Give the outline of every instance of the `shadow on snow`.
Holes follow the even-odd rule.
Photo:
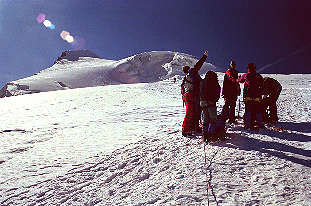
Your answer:
[[[216,144],[221,147],[236,148],[247,151],[258,151],[264,153],[286,160],[305,166],[310,167],[311,169],[311,150],[307,150],[303,149],[277,142],[271,141],[266,141],[253,138],[251,133],[249,136],[241,134],[243,135],[234,135],[231,140],[221,143]],[[299,141],[304,142],[311,141],[311,136],[300,134],[281,132],[266,130],[260,130],[258,134],[271,136],[272,137],[276,137],[280,139],[283,139],[291,141]],[[292,155],[287,154],[291,153]]]
[[[301,132],[306,133],[311,133],[311,122],[302,122],[298,123],[292,122],[280,122],[275,125],[279,127],[280,127],[293,131]]]

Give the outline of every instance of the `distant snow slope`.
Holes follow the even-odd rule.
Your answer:
[[[182,75],[182,71],[181,67],[185,65],[193,66],[198,61],[195,57],[185,54],[175,52],[163,51],[155,51],[138,54],[118,61],[101,59],[93,53],[84,49],[84,51],[69,51],[63,52],[61,56],[56,60],[54,65],[32,76],[7,83],[0,91],[0,97],[11,96],[42,92],[68,89],[120,84],[125,83],[131,83],[154,82],[172,77],[176,75]],[[205,63],[201,70],[201,74],[206,72],[209,69],[216,70],[216,67],[211,64]]]

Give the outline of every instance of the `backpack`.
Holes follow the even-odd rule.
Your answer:
[[[216,102],[219,100],[220,96],[220,90],[221,90],[220,86],[218,82],[217,74],[213,71],[208,71],[205,76],[205,78],[201,81],[200,92],[200,100],[203,101],[207,101]]]
[[[181,86],[181,94],[184,95],[186,93],[190,91],[194,91],[194,84],[189,74],[187,74],[184,78],[182,83]]]
[[[187,77],[184,77],[184,78],[181,85],[180,84],[181,88],[181,95],[184,95],[185,93],[185,87],[184,86],[185,82],[185,78]]]

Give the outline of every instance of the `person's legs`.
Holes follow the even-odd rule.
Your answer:
[[[272,100],[269,105],[270,115],[269,122],[273,123],[278,121],[277,112],[277,110],[276,101],[274,101]]]
[[[229,104],[228,100],[225,100],[225,103],[222,109],[221,115],[224,121],[226,121],[229,117]]]
[[[234,122],[235,120],[235,111],[236,103],[236,99],[233,99],[229,101],[229,122]]]
[[[264,127],[263,120],[263,112],[262,107],[260,102],[254,102],[254,108],[253,108],[255,115],[256,122],[259,128],[263,128]]]
[[[208,113],[208,109],[207,107],[203,107],[201,108],[202,112],[202,133],[205,134],[208,132],[209,118]]]
[[[263,126],[262,119],[262,111],[260,103],[258,103],[252,100],[248,100],[250,101],[245,102],[245,106],[244,123],[244,128],[247,129],[253,129],[255,126],[256,120],[258,125],[258,126],[262,127]]]
[[[262,111],[263,118],[263,122],[268,122],[269,120],[269,115],[267,109],[268,111],[269,102],[269,98],[264,98],[261,103]],[[269,108],[270,110],[270,107]]]
[[[252,110],[252,106],[251,101],[246,101],[245,103],[245,107],[244,122],[244,126],[246,129],[251,128]]]
[[[260,128],[263,124],[262,121],[262,108],[259,102],[258,102],[251,100],[250,103],[250,110],[251,116],[250,114],[251,118],[250,123],[250,128],[253,129],[256,125],[257,122],[259,126],[260,124]],[[259,123],[258,122],[259,120]]]
[[[191,98],[191,95],[189,94],[185,94],[183,99],[184,99],[186,106],[186,115],[185,115],[182,127],[182,133],[186,135],[190,134],[193,130],[194,132],[194,104]]]
[[[215,136],[215,129],[217,118],[217,110],[216,106],[213,106],[208,108],[209,123],[208,132],[211,136]]]
[[[277,108],[277,107],[276,103],[281,91],[280,89],[279,91],[278,91],[274,94],[271,96],[270,106],[269,104],[270,112],[270,122],[274,123],[278,121]]]
[[[198,132],[199,133],[203,132],[202,131],[202,130],[199,125],[201,118],[201,111],[200,102],[198,101],[199,102],[195,102],[194,110],[195,108],[194,115],[194,131]]]

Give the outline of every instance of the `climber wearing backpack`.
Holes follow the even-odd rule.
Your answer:
[[[230,63],[230,67],[226,72],[224,76],[222,95],[225,101],[225,105],[223,106],[222,115],[225,121],[229,118],[229,123],[234,123],[235,121],[235,110],[237,98],[240,94],[240,86],[238,82],[238,72],[236,69],[236,65],[235,61],[231,61]]]
[[[181,92],[182,98],[186,92],[185,83],[186,83],[186,79],[188,72],[190,68],[189,66],[184,66],[183,69],[183,71],[185,75],[182,82],[181,87]]]
[[[238,81],[241,83],[244,83],[243,96],[244,101],[245,105],[244,124],[244,129],[249,129],[253,130],[256,126],[259,128],[264,128],[261,102],[261,98],[263,91],[263,78],[260,74],[256,72],[256,67],[254,63],[250,63],[249,65],[248,63],[248,73],[245,74],[240,77]]]
[[[202,81],[201,79],[200,88],[200,105],[202,112],[202,121],[203,129],[202,127],[203,139],[205,142],[210,141],[214,139],[216,139],[216,134],[215,130],[217,118],[217,111],[216,102],[219,101],[221,88],[218,82],[217,74],[213,71],[208,71],[205,76],[205,77]]]
[[[264,122],[271,123],[277,123],[278,121],[277,111],[277,107],[276,103],[279,96],[281,92],[282,88],[281,84],[276,80],[272,78],[268,77],[266,77],[262,80],[264,80],[263,85],[263,94],[264,96],[262,101],[263,111],[263,118]]]
[[[183,72],[188,71],[188,72],[184,79],[182,86],[183,100],[186,106],[186,114],[183,122],[182,129],[182,134],[183,136],[187,136],[192,135],[193,132],[200,133],[202,131],[200,127],[199,126],[200,117],[201,113],[200,104],[200,84],[201,78],[198,73],[200,69],[205,61],[208,55],[208,51],[205,51],[205,52],[200,60],[195,64],[193,68],[188,67],[190,66],[184,66],[183,68]]]

